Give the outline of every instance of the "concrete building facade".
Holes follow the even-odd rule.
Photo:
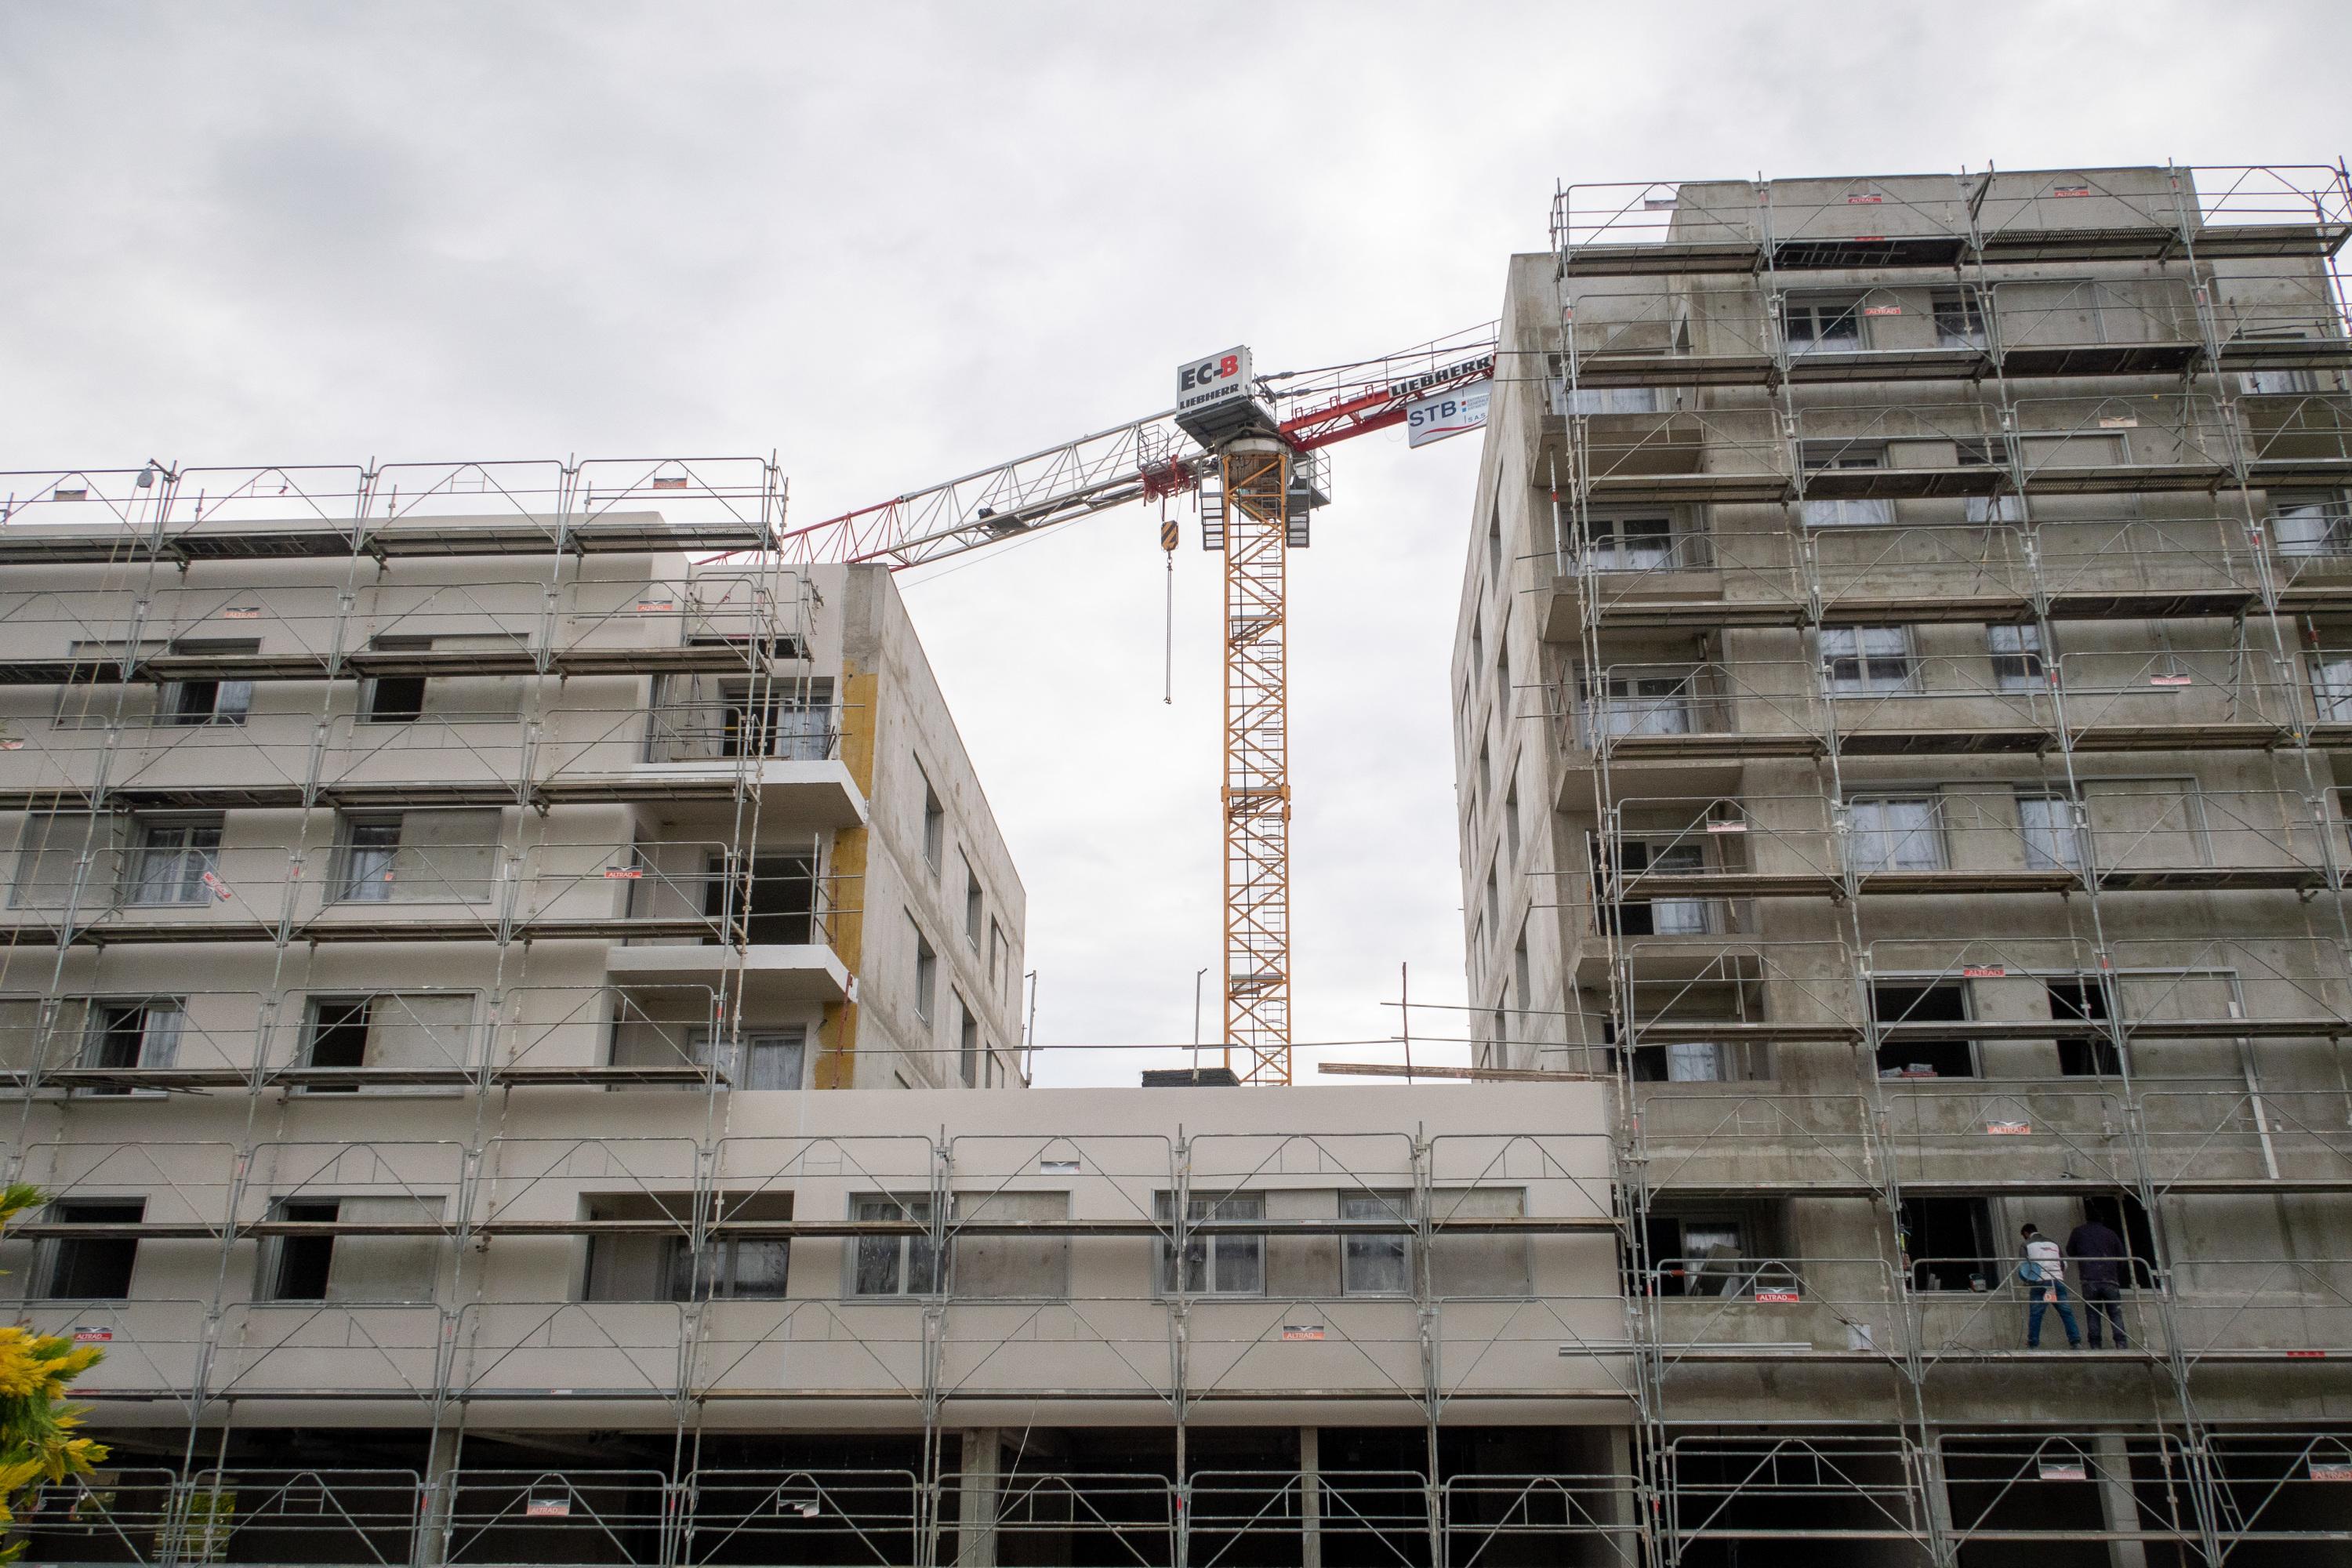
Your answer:
[[[1482,1062],[1595,1074],[1610,1085],[1641,1378],[1639,1468],[1654,1561],[1891,1563],[2332,1562],[2352,1512],[2344,1348],[2352,1334],[2352,1116],[2341,1052],[2352,1021],[2346,901],[2352,661],[2352,354],[2336,260],[2352,213],[2342,169],[2097,169],[1571,188],[1557,202],[1552,254],[1513,258],[1475,522],[1453,665],[1468,963]],[[2121,1240],[2119,1263],[2064,1266],[2071,1318],[2026,1348],[2041,1284],[2021,1262],[2026,1224],[2063,1245],[2089,1219]]]
[[[1024,893],[887,572],[859,567],[785,568],[710,549],[765,537],[730,514],[757,493],[693,478],[566,521],[468,511],[505,472],[457,489],[436,469],[380,521],[350,524],[351,494],[299,497],[321,515],[150,497],[220,475],[120,482],[124,516],[76,524],[57,515],[106,511],[107,477],[73,476],[17,504],[1,538],[10,580],[0,605],[0,800],[11,857],[0,1065],[35,1086],[212,1091],[331,1071],[415,1088],[486,1087],[627,1071],[764,1089],[1018,1085]],[[67,1114],[79,1101],[34,1099],[21,1114]]]
[[[18,476],[0,536],[0,805],[9,811],[0,1017],[5,1176],[47,1199],[0,1238],[0,1279],[21,1322],[105,1348],[77,1392],[113,1454],[99,1476],[46,1490],[25,1531],[35,1562],[808,1563],[1612,1561],[1633,1538],[1628,1344],[1601,1095],[1585,1084],[1453,1093],[1425,1106],[1383,1089],[1026,1090],[1020,1057],[1023,891],[887,572],[776,564],[774,473],[698,464]]]

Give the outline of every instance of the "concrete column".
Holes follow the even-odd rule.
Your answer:
[[[2117,1434],[2101,1434],[2093,1440],[2091,1457],[2099,1490],[2105,1527],[2111,1531],[2130,1531],[2138,1529],[2137,1509],[2132,1485],[2128,1451],[2125,1439]],[[2147,1558],[2144,1542],[2117,1540],[2107,1542],[2109,1568],[2146,1568]]]
[[[1300,1485],[1301,1568],[1322,1568],[1319,1504],[1319,1429],[1311,1426],[1299,1428],[1298,1435]]]
[[[1623,1482],[1622,1489],[1612,1486],[1607,1503],[1610,1522],[1613,1527],[1611,1537],[1613,1561],[1633,1565],[1643,1562],[1640,1540],[1639,1500],[1633,1489],[1639,1484],[1633,1429],[1625,1426],[1606,1427],[1605,1461],[1612,1479]]]
[[[961,1476],[958,1495],[958,1543],[957,1568],[995,1568],[1002,1440],[997,1427],[968,1429],[961,1434]]]

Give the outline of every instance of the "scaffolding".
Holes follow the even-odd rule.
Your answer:
[[[27,816],[6,913],[7,966],[0,973],[0,1079],[19,1100],[18,1150],[44,1091],[192,1093],[394,1084],[475,1089],[636,1083],[724,1088],[751,989],[751,861],[764,803],[814,822],[854,823],[857,805],[824,771],[782,765],[837,759],[845,718],[831,682],[810,672],[814,585],[766,554],[783,521],[783,480],[769,459],[695,458],[32,472],[0,475],[0,554],[26,585],[0,595],[0,690],[57,690],[55,710],[14,702],[1,809]],[[319,1065],[294,995],[320,949],[387,942],[467,942],[479,1013],[453,1018],[431,985],[401,993],[398,1017],[375,1024],[397,1066]],[[530,971],[537,944],[567,940],[705,950],[707,963],[667,965],[662,1005],[619,994],[652,1033],[635,1061],[595,1061],[553,1040],[589,1025],[608,988],[543,984]],[[195,944],[268,956],[265,983],[245,989],[184,988],[171,1016],[110,1052],[88,978],[98,954],[130,946],[176,951]],[[654,852],[550,825],[558,807],[669,802],[698,812],[709,838]],[[133,816],[230,811],[284,813],[273,838],[133,840]],[[856,915],[855,880],[823,864],[821,837],[806,851],[803,942],[827,943]],[[338,827],[364,813],[421,812],[437,832],[372,847]],[[751,552],[651,580],[599,567],[599,557]],[[315,717],[287,743],[292,713],[254,711],[256,684],[320,693]],[[320,574],[271,582],[202,566],[315,562]],[[602,699],[577,700],[570,683],[600,680]]]
[[[1312,1542],[1335,1563],[1357,1559],[1349,1542],[1412,1562],[1519,1561],[1517,1536],[1630,1562],[1631,1482],[1601,1461],[1588,1474],[1507,1475],[1443,1452],[1455,1426],[1522,1410],[1622,1409],[1632,1375],[1605,1132],[1590,1131],[1240,1131],[595,1135],[38,1143],[19,1152],[16,1171],[75,1215],[11,1227],[14,1243],[130,1239],[179,1259],[176,1276],[207,1281],[202,1300],[27,1300],[30,1326],[107,1347],[77,1392],[104,1413],[145,1410],[142,1447],[181,1446],[176,1464],[130,1466],[47,1493],[27,1532],[45,1561],[276,1561],[296,1531],[326,1531],[305,1562],[933,1563],[992,1561],[1205,1563]],[[600,1248],[667,1247],[714,1282],[730,1247],[783,1247],[796,1274],[839,1258],[845,1288],[770,1296],[698,1287],[666,1301],[598,1291]],[[310,1421],[405,1432],[432,1461],[409,1468],[237,1464],[232,1440],[245,1428]],[[1273,1464],[1234,1433],[1303,1412],[1413,1432],[1394,1468],[1297,1460],[1279,1426]],[[244,1287],[319,1241],[372,1249],[372,1271],[414,1281],[383,1300],[270,1300]],[[1172,1447],[1140,1465],[1027,1451],[1030,1428],[1106,1422],[1164,1432]],[[745,1439],[805,1433],[836,1450],[873,1427],[904,1436],[898,1464],[740,1463]],[[568,1413],[541,1440],[586,1462],[531,1472],[512,1468],[517,1426],[533,1410]],[[553,1300],[515,1287],[556,1282],[584,1244],[584,1289]],[[1348,1248],[1377,1254],[1378,1289],[1339,1285]],[[1245,1297],[1219,1289],[1235,1256],[1265,1276]],[[584,1440],[595,1427],[631,1432],[636,1447],[616,1459]],[[93,1205],[142,1202],[137,1218],[88,1218]],[[994,1434],[1020,1431],[1013,1464],[999,1466]],[[973,1096],[975,1112],[1030,1098]]]
[[[2254,1540],[2342,1540],[2336,1430],[2256,1432],[2233,1388],[2326,1385],[2351,1277],[2315,1258],[2221,1258],[2180,1220],[2184,1200],[2340,1198],[2351,1110],[2339,1048],[2352,1026],[2346,813],[2333,763],[2352,738],[2324,621],[2352,610],[2352,383],[2340,248],[2352,231],[2352,184],[2341,164],[1579,186],[1559,192],[1551,218],[1559,314],[1532,479],[1550,492],[1549,540],[1533,527],[1539,637],[1573,654],[1526,683],[1570,814],[1589,821],[1589,858],[1556,872],[1568,964],[1561,1037],[1520,1016],[1538,1049],[1616,1079],[1619,1173],[1642,1350],[1637,1486],[1653,1562],[1723,1561],[1713,1542],[1845,1539],[1894,1561],[1953,1563],[2056,1510],[2132,1561],[2219,1563]],[[2045,1400],[1997,1393],[1983,1369],[2018,1363],[2028,1296],[1999,1237],[1942,1258],[1908,1233],[1921,1200],[1958,1196],[2117,1201],[2143,1219],[2111,1348],[2057,1375],[2079,1431]],[[1867,1257],[1667,1257],[1676,1214],[1856,1212],[1874,1215]],[[1850,1089],[1678,1091],[1671,1079],[1766,1079],[1780,1049],[1851,1052]],[[2155,940],[2133,900],[2153,893],[2269,894],[2206,930]],[[1847,1425],[1838,1436],[1791,1436],[1741,1378],[1769,1369]],[[2003,895],[2015,936],[1972,929],[1947,895]],[[2115,773],[2153,755],[2179,773],[2230,769],[2174,794]],[[1958,623],[1989,628],[1974,649],[1916,633]],[[1955,1431],[1995,1410],[2021,1426],[1994,1437]],[[2056,1047],[2064,1077],[2015,1065]],[[2105,628],[2157,622],[2152,648]]]
[[[27,1326],[106,1348],[76,1391],[121,1451],[99,1476],[47,1489],[24,1531],[39,1561],[375,1563],[1217,1561],[1259,1552],[1486,1562],[1576,1539],[1621,1560],[1632,1492],[1601,1450],[1516,1478],[1453,1453],[1459,1427],[1572,1407],[1604,1424],[1629,1398],[1629,1346],[1604,1134],[1591,1131],[1113,1133],[894,1130],[781,1136],[734,1091],[769,1088],[756,1047],[769,998],[856,1005],[842,968],[863,914],[859,871],[828,847],[865,809],[841,763],[874,720],[813,660],[824,605],[810,570],[783,563],[782,477],[760,459],[29,473],[0,479],[0,677],[8,811],[21,815],[0,968],[0,1094],[16,1103],[3,1174],[47,1196],[1,1244]],[[972,1431],[1024,1428],[1042,1413],[1074,1428],[1124,1421],[1168,1438],[1167,1454],[983,1452]],[[1404,1435],[1375,1457],[1307,1458],[1241,1438],[1291,1412]],[[1231,1300],[1192,1265],[1240,1247],[1274,1277]],[[770,1293],[831,1249],[843,1257],[843,1287]],[[1396,1274],[1351,1291],[1335,1277],[1354,1248]],[[1059,1258],[1062,1288],[1007,1289],[1007,1270]],[[647,805],[684,824],[650,840],[611,824]],[[362,840],[353,825],[421,813],[435,830]],[[788,911],[754,895],[771,860],[789,867]],[[712,554],[652,576],[610,556]],[[1479,1275],[1480,1248],[1526,1265],[1517,1284]],[[1029,1097],[971,1096],[975,1117]]]

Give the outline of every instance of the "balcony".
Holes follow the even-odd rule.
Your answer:
[[[688,987],[715,991],[740,989],[747,1002],[754,1004],[790,1001],[840,1001],[849,996],[851,976],[835,949],[823,943],[754,943],[737,949],[709,945],[627,944],[613,946],[606,954],[606,971],[617,984],[644,988]]]

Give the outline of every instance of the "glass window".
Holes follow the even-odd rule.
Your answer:
[[[806,1029],[795,1028],[754,1032],[734,1039],[719,1039],[708,1028],[697,1028],[689,1034],[689,1047],[697,1066],[718,1068],[733,1089],[740,1090],[796,1090],[803,1088]]]
[[[930,1295],[938,1291],[937,1255],[930,1235],[861,1236],[856,1240],[853,1294],[860,1296]],[[864,1222],[898,1222],[929,1226],[932,1216],[929,1196],[868,1195],[853,1199],[851,1218]]]
[[[159,1068],[173,1067],[185,1017],[184,1003],[178,998],[144,998],[132,1001],[107,1001],[91,1004],[83,1058],[85,1068],[116,1069]],[[92,1092],[110,1093],[129,1092],[125,1087],[105,1086]]]
[[[218,820],[200,822],[150,822],[140,825],[138,847],[127,901],[142,905],[205,903],[211,900],[217,881],[217,858],[223,827]]]
[[[1973,293],[1965,290],[1936,293],[1930,301],[1937,347],[1948,349],[1983,349],[1987,343],[1987,336],[1978,300]]]
[[[2342,494],[2336,495],[2280,497],[2273,504],[2273,527],[2280,554],[2291,556],[2329,555],[2352,552],[2352,517]]]
[[[785,1297],[789,1261],[788,1238],[708,1237],[698,1248],[688,1237],[667,1238],[665,1273],[668,1300],[682,1301],[717,1298],[773,1300]]]
[[[1595,708],[1598,732],[1611,735],[1690,733],[1694,729],[1692,710],[1697,673],[1686,670],[1660,671],[1612,673],[1592,683],[1601,700],[1591,705],[1592,691],[1588,691],[1588,704]]]
[[[1824,674],[1831,694],[1903,691],[1913,688],[1914,673],[1907,628],[1897,626],[1824,628],[1819,636]]]
[[[2021,795],[2017,801],[2028,868],[2038,870],[2081,871],[2084,862],[2080,835],[2074,801],[2062,795]]]
[[[1680,564],[1675,558],[1675,540],[1670,518],[1663,516],[1592,519],[1588,529],[1585,561],[1593,570],[1606,572],[1632,572],[1658,570]]]
[[[1854,800],[1848,806],[1850,851],[1856,872],[1939,870],[1946,865],[1937,802],[1928,798]]]
[[[1791,355],[1827,352],[1851,352],[1862,348],[1862,319],[1859,300],[1850,296],[1821,297],[1790,296],[1783,300],[1782,318],[1785,336]]]
[[[831,681],[789,679],[779,680],[726,680],[719,683],[720,757],[771,757],[796,761],[823,761],[831,754],[833,743]]]
[[[2048,687],[2038,625],[1996,625],[1987,627],[1988,642],[1997,689],[2005,691],[2042,690]]]
[[[1264,1234],[1220,1231],[1204,1234],[1195,1231],[1187,1234],[1181,1253],[1170,1240],[1161,1242],[1160,1288],[1165,1294],[1223,1295],[1258,1295],[1264,1292]],[[1192,1195],[1187,1202],[1187,1224],[1207,1221],[1264,1221],[1265,1202],[1261,1193]],[[1173,1194],[1164,1193],[1155,1195],[1155,1217],[1162,1226],[1173,1226]]]
[[[397,817],[380,819],[354,819],[347,822],[341,876],[338,879],[337,897],[347,901],[389,901],[394,896],[394,863],[400,848],[401,823]]]
[[[170,689],[165,706],[166,721],[174,726],[243,725],[250,709],[254,683],[248,680],[198,680],[176,683]]]
[[[1342,1241],[1342,1290],[1346,1295],[1400,1295],[1411,1292],[1412,1234],[1401,1231],[1348,1235]],[[1406,1193],[1347,1193],[1339,1195],[1340,1219],[1405,1225],[1412,1224],[1412,1198]]]
[[[2321,721],[2336,722],[2352,721],[2352,655],[2323,655],[2311,660],[2311,678],[2317,717]]]
[[[1892,500],[1883,497],[1853,496],[1807,498],[1801,506],[1803,525],[1813,528],[1832,527],[1886,526],[1895,521]],[[1806,472],[1876,469],[1885,467],[1884,449],[1874,447],[1860,447],[1847,443],[1809,444],[1801,454]]]
[[[2273,367],[2242,373],[2242,390],[2247,395],[2299,395],[2315,394],[2321,389],[2317,374],[2307,367]],[[2300,333],[2250,334],[2276,341],[2282,338],[2291,341],[2303,337]]]
[[[1678,876],[1698,876],[1706,873],[1703,846],[1694,841],[1649,845],[1628,844],[1625,847],[1625,870],[1633,875],[1662,874]],[[1708,930],[1708,900],[1694,899],[1662,899],[1650,901],[1651,935],[1703,934]]]
[[[2021,523],[2025,521],[2023,498],[2011,489],[1992,494],[1971,495],[1965,498],[1965,521],[1973,524]],[[2006,454],[1989,440],[1966,439],[1956,442],[1958,466],[1966,468],[2006,468]]]

